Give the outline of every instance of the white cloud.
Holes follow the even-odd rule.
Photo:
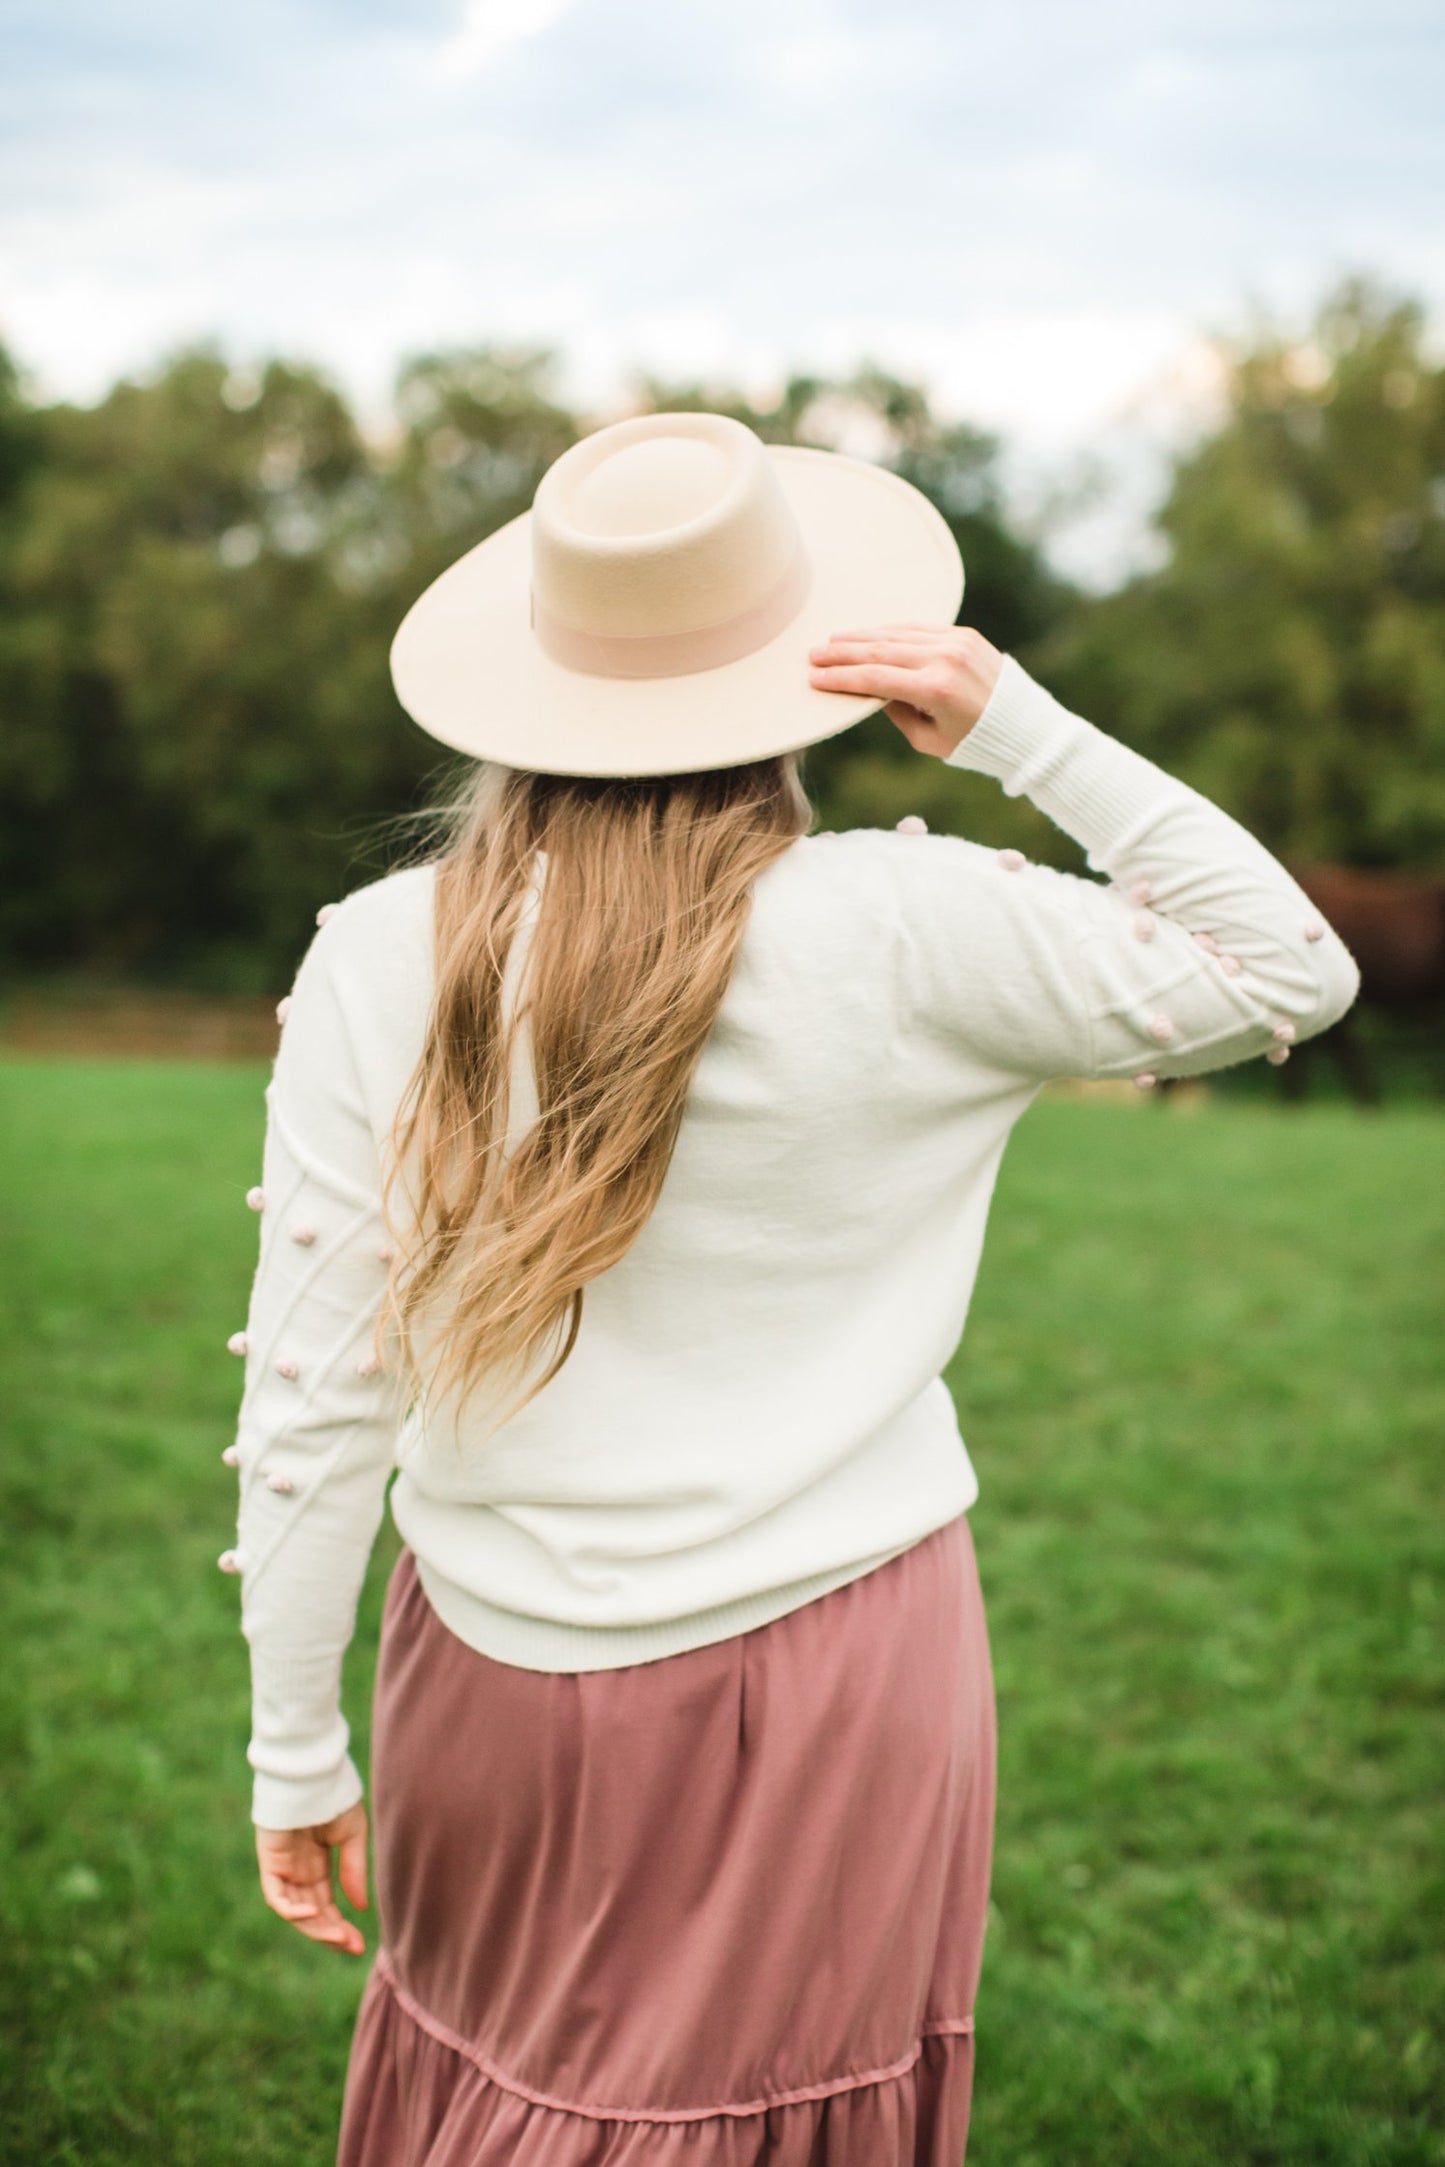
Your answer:
[[[439,73],[449,81],[466,81],[481,72],[507,50],[550,29],[569,9],[574,0],[464,0],[461,24],[441,45],[437,58]]]
[[[878,65],[889,57],[887,37],[822,25],[762,40],[753,63],[757,81],[765,91],[812,103],[833,99],[871,84],[876,87]]]
[[[868,357],[929,385],[944,408],[1002,432],[1021,499],[1090,456],[1154,472],[1160,444],[1197,426],[1209,396],[1201,332],[1237,321],[1254,293],[1299,316],[1343,268],[1372,265],[1445,311],[1445,249],[1433,214],[1445,177],[1438,126],[1445,22],[1390,0],[1319,0],[1262,11],[1243,0],[1033,0],[956,10],[949,0],[798,0],[474,0],[444,16],[394,0],[328,9],[258,0],[245,28],[172,0],[146,0],[144,34],[70,1],[32,12],[0,88],[0,332],[49,392],[87,398],[183,338],[215,334],[242,361],[274,348],[321,361],[376,415],[401,354],[498,337],[559,346],[575,396],[601,409],[637,363],[667,377],[734,378],[762,396],[792,367],[844,372]]]

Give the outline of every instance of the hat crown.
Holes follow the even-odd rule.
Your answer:
[[[715,629],[758,611],[785,585],[805,555],[801,531],[761,438],[731,416],[682,413],[640,416],[599,429],[561,455],[544,474],[535,494],[532,519],[532,587],[538,621],[562,632],[618,639],[674,638]]]
[[[623,444],[610,456],[581,477],[573,491],[568,509],[578,532],[599,540],[633,538],[666,532],[704,518],[725,492],[730,466],[723,448],[696,436],[653,436]]]

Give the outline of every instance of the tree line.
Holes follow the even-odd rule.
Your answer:
[[[265,991],[288,982],[319,903],[386,869],[417,835],[417,816],[466,766],[410,724],[390,691],[386,654],[397,622],[421,588],[460,552],[527,507],[544,468],[606,416],[575,413],[558,394],[559,357],[549,349],[490,346],[418,356],[400,368],[385,439],[368,434],[323,372],[289,359],[244,371],[199,345],[87,407],[31,399],[12,355],[0,352],[0,963],[7,975],[76,970],[223,990]],[[1225,391],[1219,424],[1175,459],[1157,519],[1158,563],[1103,596],[1070,585],[1007,513],[996,436],[937,416],[923,390],[871,366],[839,379],[793,375],[775,404],[758,406],[730,387],[638,377],[627,411],[705,408],[737,415],[769,442],[838,445],[840,430],[866,423],[886,462],[926,492],[956,532],[968,572],[964,614],[1076,709],[1216,798],[1287,860],[1445,871],[1445,368],[1430,357],[1421,303],[1351,275],[1325,297],[1303,335],[1267,330],[1219,343]],[[809,751],[803,774],[823,827],[891,823],[905,812],[1075,868],[1078,848],[1024,801],[1005,801],[986,780],[920,760],[880,715]]]

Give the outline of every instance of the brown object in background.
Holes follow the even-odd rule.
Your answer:
[[[1411,1004],[1445,996],[1445,877],[1367,871],[1342,865],[1320,864],[1296,871],[1294,877],[1341,937],[1357,961],[1361,974],[1360,998],[1381,1005]]]
[[[1356,959],[1361,973],[1359,1003],[1425,1020],[1445,1020],[1445,879],[1437,875],[1401,874],[1323,863],[1291,870],[1302,889],[1319,908]],[[1306,1095],[1308,1069],[1320,1047],[1327,1047],[1338,1065],[1352,1099],[1359,1105],[1379,1105],[1383,1097],[1359,1033],[1357,1012],[1353,1008],[1328,1031],[1292,1050],[1293,1058],[1279,1069],[1284,1096],[1298,1101]]]
[[[176,989],[144,989],[101,986],[20,988],[9,996],[0,1015],[0,1047],[5,1051],[100,1057],[121,1055],[226,1060],[266,1059],[275,1054],[279,1029],[274,996],[204,996]]]

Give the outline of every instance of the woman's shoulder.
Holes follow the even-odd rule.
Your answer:
[[[821,937],[832,943],[862,943],[887,924],[914,954],[936,954],[951,969],[961,940],[968,940],[977,970],[987,970],[990,957],[1013,957],[1022,941],[1036,950],[1041,939],[1069,949],[1083,882],[1011,848],[917,827],[860,827],[806,835],[767,870],[771,888],[771,921],[782,939]]]
[[[872,877],[903,895],[913,894],[924,900],[942,890],[985,891],[1012,900],[1025,891],[1031,900],[1058,900],[1059,884],[1077,880],[1013,847],[987,844],[962,836],[903,826],[892,828],[862,827],[804,837],[805,862],[819,878],[845,882]]]
[[[385,1004],[388,987],[395,985],[409,994],[429,977],[432,967],[435,864],[429,861],[400,867],[357,886],[318,910],[316,929],[302,971],[318,970],[346,1003],[354,997],[370,1007]]]
[[[1000,902],[997,853],[966,838],[911,829],[860,826],[805,835],[767,867],[758,882],[753,949],[784,960],[789,968],[875,968],[887,981],[904,955],[956,949],[959,926],[984,928]]]
[[[318,935],[334,953],[374,938],[388,930],[409,931],[429,924],[435,889],[436,866],[433,860],[393,869],[346,892],[343,896],[321,907],[317,914]]]
[[[429,900],[434,887],[437,867],[434,859],[395,868],[353,888],[318,912],[318,922],[329,922],[332,917],[344,913],[354,919],[363,914],[382,915],[412,907],[423,897]]]
[[[894,893],[903,901],[913,893],[923,898],[941,883],[968,885],[995,880],[999,867],[999,853],[993,848],[961,836],[930,832],[922,827],[861,827],[817,832],[803,837],[781,863],[791,862],[797,875],[805,880],[846,890],[864,885]]]

